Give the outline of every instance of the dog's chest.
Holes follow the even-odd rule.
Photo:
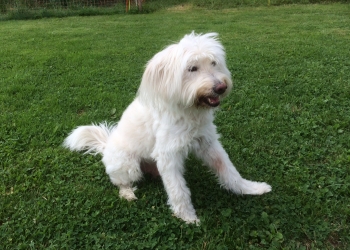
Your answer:
[[[180,116],[175,119],[172,120],[168,125],[169,133],[176,136],[176,138],[178,138],[186,141],[186,143],[191,144],[191,143],[194,139],[198,137],[202,137],[205,132],[206,128],[211,122],[211,120],[206,117],[200,116],[189,116],[183,115],[185,116]]]
[[[155,151],[172,151],[181,150],[190,151],[194,144],[198,143],[198,138],[206,137],[206,135],[210,129],[213,125],[213,116],[209,113],[199,114],[195,114],[188,112],[184,112],[172,113],[165,112],[161,113],[153,113],[154,122],[153,125],[153,130],[155,137]]]

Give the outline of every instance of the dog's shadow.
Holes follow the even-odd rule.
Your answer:
[[[221,221],[229,218],[227,214],[229,210],[231,215],[244,218],[250,214],[249,210],[258,210],[263,209],[263,205],[256,201],[262,199],[257,196],[237,195],[221,187],[215,175],[210,171],[208,167],[203,165],[197,158],[191,157],[185,161],[186,169],[184,177],[191,192],[191,199],[199,217],[203,220],[215,222]],[[164,212],[168,210],[167,199],[167,195],[161,178],[157,170],[151,168],[147,169],[143,169],[143,178],[136,183],[137,189],[135,193],[139,200],[135,205],[143,207],[144,206],[157,206],[159,210]]]
[[[193,157],[186,160],[185,167],[186,171],[184,176],[191,192],[192,202],[197,209],[208,209],[206,208],[215,209],[213,208],[221,209],[227,207],[234,207],[236,204],[248,199],[249,201],[249,196],[237,195],[221,187],[215,175],[211,172],[207,166],[205,166],[198,160]],[[143,179],[137,183],[138,191],[136,192],[143,193],[152,192],[156,188],[158,195],[160,191],[165,198],[167,195],[163,185],[162,180],[157,170],[152,166],[142,167],[144,175]]]

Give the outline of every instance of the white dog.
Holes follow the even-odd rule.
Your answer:
[[[155,163],[164,184],[168,197],[168,202],[175,215],[188,223],[198,223],[199,219],[191,202],[190,193],[184,178],[184,161],[191,151],[214,171],[223,187],[237,194],[248,194],[259,195],[271,191],[271,187],[267,183],[250,181],[242,178],[232,163],[219,141],[219,136],[213,123],[215,107],[219,105],[222,98],[228,94],[232,87],[231,75],[226,66],[224,48],[218,40],[216,33],[211,33],[199,35],[192,32],[177,43],[169,46],[154,56],[147,64],[137,96],[124,112],[117,126],[109,126],[105,124],[78,127],[66,138],[64,145],[70,149],[95,154],[100,153],[104,156],[102,160],[112,183],[119,187],[120,196],[129,200],[137,199],[134,193],[133,184],[142,178],[141,164],[150,164]]]

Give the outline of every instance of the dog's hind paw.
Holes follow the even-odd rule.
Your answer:
[[[124,198],[129,201],[136,200],[137,198],[134,193],[134,192],[137,188],[136,187],[132,187],[120,186],[119,189],[119,196],[120,198]]]

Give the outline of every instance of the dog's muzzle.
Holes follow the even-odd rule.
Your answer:
[[[223,94],[223,92],[224,94],[227,88],[227,84],[223,82],[220,82],[216,84],[215,85],[213,88],[213,92],[219,95]]]
[[[220,102],[220,95],[224,94],[226,91],[228,87],[226,83],[224,82],[217,82],[212,89],[212,94],[200,97],[199,100],[199,102],[203,105],[211,107],[215,107],[219,106]]]

